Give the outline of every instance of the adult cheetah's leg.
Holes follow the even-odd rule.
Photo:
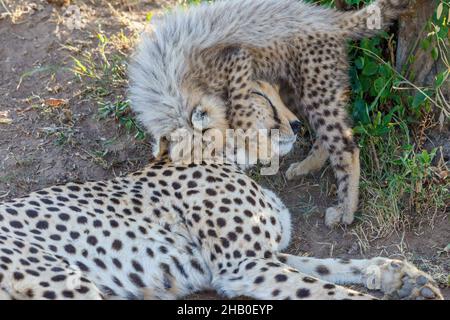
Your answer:
[[[274,259],[262,259],[255,258],[244,260],[230,268],[223,274],[213,280],[213,287],[228,297],[245,296],[252,297],[258,299],[300,299],[323,300],[329,300],[352,299],[365,300],[374,299],[370,295],[366,295],[344,287],[340,286],[309,276]]]
[[[286,254],[277,254],[279,260],[296,269],[304,273],[317,278],[337,284],[359,284],[364,286],[369,289],[382,291],[388,297],[406,299],[442,299],[440,292],[432,278],[409,263],[402,261],[379,257],[368,259],[322,259],[307,257],[302,257]]]

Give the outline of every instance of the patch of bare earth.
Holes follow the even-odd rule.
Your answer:
[[[86,85],[76,77],[70,69],[74,66],[72,56],[79,57],[81,53],[98,46],[96,34],[101,33],[110,36],[122,30],[125,35],[136,34],[142,27],[149,13],[159,10],[174,1],[104,1],[97,0],[70,1],[80,9],[82,19],[68,19],[67,7],[52,5],[45,1],[23,1],[3,0],[6,9],[0,5],[0,139],[0,201],[27,194],[32,191],[58,183],[112,178],[142,167],[150,160],[150,144],[136,139],[123,128],[112,118],[100,120],[98,116],[98,105],[86,92]],[[340,257],[355,258],[370,257],[378,255],[407,258],[435,276],[442,284],[445,297],[450,300],[450,290],[445,286],[450,268],[449,252],[445,250],[450,241],[450,225],[447,212],[437,212],[432,224],[423,224],[379,238],[372,234],[364,238],[355,226],[330,230],[323,224],[323,211],[333,203],[335,187],[331,169],[327,168],[323,172],[288,182],[281,173],[273,177],[254,177],[261,183],[278,193],[292,212],[294,234],[288,253],[320,257]],[[294,153],[282,160],[282,173],[289,164],[305,157],[311,142],[305,138],[300,141]],[[219,297],[209,292],[188,297],[194,299],[210,299]],[[125,94],[125,86],[119,86],[104,95]],[[129,55],[129,48],[124,48],[124,53]]]

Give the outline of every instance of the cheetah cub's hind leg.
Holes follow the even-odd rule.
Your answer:
[[[359,150],[354,141],[345,108],[348,101],[348,81],[346,56],[344,43],[342,39],[313,34],[308,41],[308,49],[301,58],[301,67],[299,71],[303,76],[297,85],[300,86],[301,98],[300,104],[304,107],[304,112],[316,134],[316,141],[310,155],[302,162],[291,165],[286,176],[291,179],[322,167],[328,155],[336,177],[337,182],[338,204],[327,209],[325,219],[326,225],[330,227],[338,223],[349,224],[353,222],[358,203],[358,188],[360,172]]]
[[[419,270],[411,264],[403,261],[379,257],[370,259],[322,259],[306,257],[302,257],[286,254],[278,254],[279,260],[296,269],[304,273],[317,278],[337,284],[357,284],[362,285],[371,290],[379,290],[385,294],[385,298],[390,299],[401,299],[416,300],[431,299],[442,300],[443,298],[437,285],[433,279],[425,273]]]
[[[309,276],[277,260],[273,259],[252,258],[243,260],[222,272],[223,273],[213,280],[213,287],[219,292],[229,297],[244,296],[252,297],[258,299],[300,299],[323,300],[340,300],[344,299],[367,300],[375,299],[371,296]]]

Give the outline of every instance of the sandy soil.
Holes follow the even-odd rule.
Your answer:
[[[139,1],[108,1],[94,0],[74,1],[82,10],[85,25],[80,29],[71,30],[63,16],[65,9],[45,1],[23,1],[3,0],[14,19],[0,6],[0,103],[0,119],[9,119],[0,124],[0,200],[10,199],[53,184],[76,180],[105,179],[126,173],[142,167],[150,159],[149,144],[135,139],[113,120],[99,120],[97,104],[84,95],[84,86],[69,69],[73,66],[72,56],[77,56],[85,50],[97,45],[96,33],[114,34],[121,30],[126,34],[131,34],[141,27],[148,12],[158,10],[172,1]],[[368,243],[356,235],[354,226],[344,229],[328,230],[323,223],[324,208],[332,204],[333,195],[328,191],[333,189],[334,180],[329,168],[324,172],[288,183],[282,174],[272,177],[260,177],[260,182],[278,193],[291,210],[294,222],[294,239],[288,251],[295,254],[322,257],[334,256],[353,258],[369,257],[379,255],[394,257],[405,257],[442,280],[449,274],[450,266],[449,252],[443,251],[450,241],[450,225],[447,212],[438,212],[433,225],[416,226],[414,230],[398,233]],[[301,138],[294,153],[283,159],[283,172],[290,163],[305,156],[310,144],[309,138]],[[50,98],[67,100],[66,104],[52,107],[47,104]],[[190,298],[217,298],[215,294],[207,293]],[[450,300],[450,289],[443,287],[444,296]]]

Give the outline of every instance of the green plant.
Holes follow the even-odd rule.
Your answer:
[[[113,103],[109,102],[100,102],[99,113],[100,117],[104,119],[105,118],[112,117],[122,126],[130,133],[134,133],[134,137],[141,140],[145,138],[145,133],[143,129],[137,124],[134,118],[131,114],[130,104],[128,100],[120,99]]]
[[[82,54],[80,58],[73,57],[74,65],[72,69],[73,73],[78,76],[80,80],[88,78],[92,81],[90,90],[91,88],[96,96],[103,96],[109,94],[114,88],[118,88],[126,86],[126,73],[125,54],[117,50],[114,50],[114,44],[102,33],[97,34],[98,42],[98,46],[92,51],[88,51]],[[123,37],[125,36],[122,32]]]
[[[73,57],[74,65],[72,69],[73,73],[81,80],[87,83],[85,94],[96,100],[98,105],[100,118],[104,119],[112,117],[122,126],[137,139],[145,139],[145,133],[136,122],[131,112],[128,100],[124,99],[122,94],[127,84],[126,73],[126,56],[135,38],[126,36],[123,31],[108,38],[105,34],[97,34],[98,43],[97,47],[92,50],[83,53],[80,58]]]

